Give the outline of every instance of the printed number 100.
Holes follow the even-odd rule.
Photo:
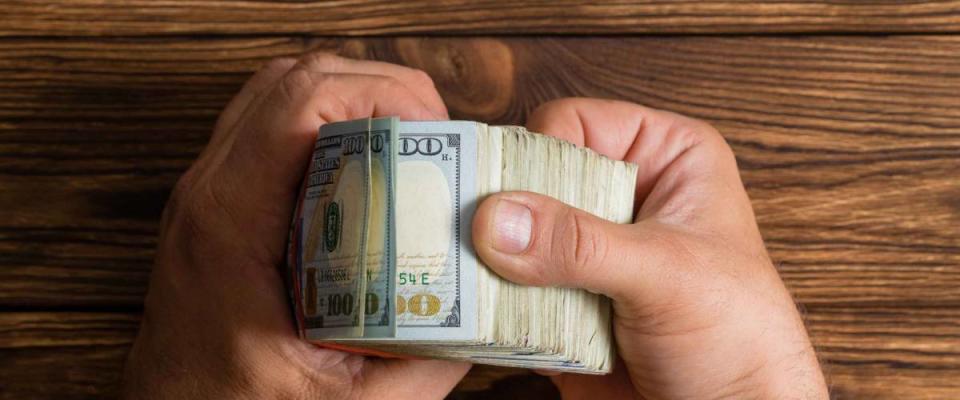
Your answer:
[[[327,315],[329,316],[352,315],[354,303],[353,294],[347,293],[345,294],[334,294],[328,295],[327,302]]]

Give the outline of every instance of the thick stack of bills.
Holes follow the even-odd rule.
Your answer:
[[[632,220],[637,165],[608,159],[586,148],[513,126],[495,126],[469,121],[401,121],[396,118],[378,118],[323,124],[292,223],[286,275],[297,328],[305,339],[336,347],[422,357],[464,360],[477,363],[588,373],[609,373],[615,359],[609,298],[578,289],[525,287],[508,282],[487,268],[472,249],[471,224],[475,207],[490,193],[519,190],[542,193],[614,222],[627,223]]]

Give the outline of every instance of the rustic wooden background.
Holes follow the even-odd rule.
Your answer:
[[[669,2],[576,1],[345,1],[322,3],[222,0],[110,1],[96,0],[0,0],[0,398],[113,398],[123,359],[134,336],[155,243],[157,221],[171,186],[206,142],[217,112],[264,59],[322,48],[348,55],[399,62],[427,70],[434,78],[454,117],[519,124],[536,105],[551,98],[579,95],[624,99],[692,115],[713,122],[734,146],[768,246],[804,312],[836,399],[960,398],[960,34],[960,1],[780,1],[762,4],[742,1]],[[477,366],[451,397],[458,399],[556,397],[549,381],[521,370]]]

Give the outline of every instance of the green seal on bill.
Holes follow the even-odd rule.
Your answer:
[[[335,202],[332,202],[327,205],[325,216],[326,222],[325,226],[324,239],[325,246],[328,252],[333,252],[337,247],[339,242],[342,222],[339,204]]]

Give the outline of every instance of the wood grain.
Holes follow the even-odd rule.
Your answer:
[[[960,40],[952,37],[895,37],[883,39],[819,37],[802,40],[787,38],[559,39],[304,40],[283,38],[203,40],[0,40],[0,68],[10,71],[0,87],[0,205],[0,247],[5,267],[0,272],[0,306],[21,307],[138,306],[152,255],[157,219],[169,188],[202,147],[218,110],[248,75],[265,59],[320,48],[416,65],[431,72],[455,117],[521,124],[525,114],[542,101],[571,94],[625,99],[701,117],[717,125],[734,147],[768,245],[797,297],[805,304],[881,304],[956,305],[960,300],[958,264],[960,257],[960,183],[956,180],[960,150],[960,74]],[[489,69],[510,72],[502,74],[476,73]]]
[[[551,38],[341,38],[277,37],[55,38],[29,37],[0,39],[0,257],[0,310],[0,357],[0,398],[105,397],[115,393],[120,366],[133,334],[153,252],[158,217],[170,187],[203,146],[217,113],[253,70],[268,58],[317,49],[414,65],[431,73],[454,117],[517,124],[542,101],[572,95],[618,98],[689,114],[713,122],[733,146],[771,253],[805,313],[813,338],[826,365],[836,398],[960,398],[960,189],[960,36],[895,36]],[[483,366],[462,384],[456,398],[496,394],[507,398],[512,387],[544,384],[544,379]]]
[[[139,314],[92,312],[19,312],[15,313],[0,313],[0,383],[0,399],[43,398],[116,398],[119,388],[122,365],[135,337],[139,322]],[[519,399],[536,392],[540,398],[555,398],[559,395],[548,379],[526,370],[488,366],[476,366],[470,371],[470,378],[463,380],[450,399],[463,400],[495,397],[499,399]]]
[[[960,360],[960,310],[950,309],[917,311],[898,308],[869,308],[837,308],[808,314],[807,324],[830,379],[833,394],[837,399],[888,398],[914,398],[918,392],[929,398],[953,399],[960,390],[960,382],[956,378]],[[45,397],[59,392],[114,397],[118,386],[119,370],[136,333],[138,314],[91,312],[22,312],[0,315],[0,381],[15,384],[0,390],[0,398],[13,398],[28,393]],[[452,398],[459,399],[482,398],[521,398],[522,394],[537,393],[556,396],[546,379],[524,370],[475,365],[468,378],[461,383]],[[537,391],[517,390],[531,385],[537,387]]]
[[[572,0],[550,1],[524,0],[510,2],[509,7],[496,0],[384,1],[294,2],[223,0],[112,1],[90,0],[9,0],[4,3],[4,17],[0,22],[0,36],[131,36],[189,34],[303,34],[326,35],[441,34],[611,34],[634,33],[877,32],[957,32],[960,28],[960,1],[834,1],[830,0],[755,2],[733,0],[721,1],[594,1]]]

